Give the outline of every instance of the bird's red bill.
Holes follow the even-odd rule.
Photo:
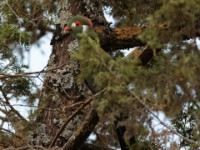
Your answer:
[[[65,26],[64,29],[64,31],[68,31],[67,32],[71,31],[71,28],[67,26]]]

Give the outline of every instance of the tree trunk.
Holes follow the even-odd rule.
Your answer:
[[[58,24],[52,40],[51,42],[53,49],[48,62],[48,69],[57,68],[57,69],[47,73],[45,79],[39,103],[38,115],[36,121],[38,125],[32,135],[30,140],[31,144],[36,145],[42,145],[46,147],[50,147],[57,146],[72,150],[77,148],[82,145],[87,138],[93,130],[99,119],[95,110],[89,103],[86,99],[92,95],[89,89],[85,84],[77,84],[75,79],[80,71],[78,62],[70,59],[69,51],[74,50],[78,48],[78,44],[76,40],[70,35],[64,35],[62,31],[64,25],[67,20],[71,15],[80,14],[92,19],[95,25],[100,24],[105,24],[106,22],[103,16],[103,12],[98,3],[93,3],[85,1],[86,2],[77,0],[72,2],[71,5],[67,4],[60,11],[60,23]]]

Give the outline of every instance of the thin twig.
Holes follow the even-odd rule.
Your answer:
[[[172,127],[161,120],[154,112],[149,106],[139,99],[133,91],[129,90],[134,96],[138,102],[144,106],[146,110],[150,112],[160,123],[172,132],[177,135],[182,139],[187,142],[193,144],[200,146],[200,144],[195,141],[185,137],[179,133]]]
[[[38,106],[32,105],[18,104],[12,104],[9,105],[5,102],[3,102],[5,106],[9,106],[12,105],[14,108],[14,106],[21,107],[27,107],[38,108]],[[84,104],[86,102],[76,102],[78,103],[74,103],[70,106],[64,108],[66,109],[70,109],[77,106]],[[50,111],[58,111],[64,113],[62,110],[58,109],[44,108],[46,107],[41,107],[38,109],[42,109]],[[0,111],[4,113],[5,114],[8,112],[6,111],[5,110],[0,108]]]
[[[58,109],[54,109],[42,107],[38,108],[38,106],[32,105],[16,104],[11,104],[13,105],[9,104],[11,105],[6,104],[4,105],[10,106],[10,105],[14,107],[14,106],[23,107],[30,107],[35,108],[42,109],[50,111],[58,111],[62,113],[64,113],[62,110]],[[0,110],[1,112],[1,108]]]
[[[80,111],[86,106],[97,96],[101,94],[106,90],[104,89],[102,90],[89,98],[84,102],[83,103],[74,113],[70,116],[69,117],[65,122],[57,133],[53,140],[49,146],[49,148],[53,147],[61,133],[62,133],[67,125]]]
[[[64,65],[66,64],[63,64],[59,66],[51,69],[45,70],[44,69],[40,71],[32,72],[23,73],[17,74],[2,74],[0,75],[0,79],[12,78],[25,77],[31,77],[31,75],[36,74],[46,73],[57,69],[63,66]],[[35,77],[37,77],[36,75]]]
[[[72,105],[65,108],[65,109],[69,109],[75,107],[79,105],[82,105],[86,102],[79,102],[72,104]]]
[[[34,21],[34,19],[33,19],[26,14],[23,10],[22,11],[20,7],[19,9],[19,6],[14,2],[16,1],[11,1],[11,3],[13,3],[21,13],[22,14],[28,19],[32,21]],[[6,4],[8,5],[11,10],[15,15],[17,18],[20,18],[10,5],[8,1],[9,0],[6,0]]]
[[[9,0],[7,0],[5,1],[8,6],[15,16],[19,19],[19,16],[17,14],[10,5],[8,1]]]
[[[9,122],[11,120],[8,120],[8,118],[0,116],[0,119],[2,123],[1,123],[0,127],[2,127],[4,123],[5,122]]]
[[[6,115],[8,112],[7,110],[0,108],[0,112]]]
[[[41,146],[35,146],[29,145],[31,146],[26,146],[15,148],[8,148],[4,150],[24,150],[37,149],[45,150],[47,149]]]
[[[10,108],[12,112],[13,112],[22,120],[26,122],[28,121],[14,108],[14,107],[10,104],[9,99],[8,99],[6,94],[4,92],[2,88],[0,89],[2,94],[5,99],[6,103]]]

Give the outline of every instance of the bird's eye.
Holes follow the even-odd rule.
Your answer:
[[[77,27],[82,26],[82,23],[80,21],[77,21],[73,22],[71,26],[73,27]]]
[[[75,21],[75,25],[77,26],[81,26],[82,25],[80,21]]]
[[[72,27],[82,26],[80,25],[82,25],[80,21],[74,21],[76,22],[72,23]]]

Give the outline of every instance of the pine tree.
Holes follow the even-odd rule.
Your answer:
[[[200,5],[198,0],[172,0],[166,1],[148,0],[117,0],[113,1],[107,0],[98,0],[89,1],[69,0],[43,1],[5,0],[0,2],[0,87],[0,149],[10,148],[43,149],[59,147],[66,150],[79,149],[114,149],[118,148],[131,149],[177,149],[181,148],[198,149],[200,140],[199,131],[200,127],[199,108],[199,81],[200,65],[199,58],[200,54],[198,45],[200,24],[199,20],[200,12]],[[31,45],[38,42],[47,32],[53,32],[51,43],[53,49],[46,68],[37,72],[28,72],[28,66],[21,63],[24,57],[24,52],[29,51]],[[91,36],[80,34],[78,40],[73,34],[64,32],[67,23],[75,15],[85,16],[93,22]],[[21,102],[30,109],[28,118],[24,116],[18,108],[13,105],[13,101]],[[103,10],[114,17],[116,21],[115,25],[111,25],[104,17]],[[92,74],[92,83],[98,89],[94,94],[85,82]],[[39,88],[33,79],[42,77],[43,87]],[[167,117],[169,124],[159,119],[159,114],[163,114]],[[156,131],[155,120],[164,127],[161,131]],[[127,49],[131,52],[126,58],[121,51],[123,49]],[[91,134],[96,135],[95,139],[88,138]],[[173,135],[177,135],[176,140],[171,139]],[[98,50],[103,51],[97,55]],[[4,127],[9,124],[9,128]]]

